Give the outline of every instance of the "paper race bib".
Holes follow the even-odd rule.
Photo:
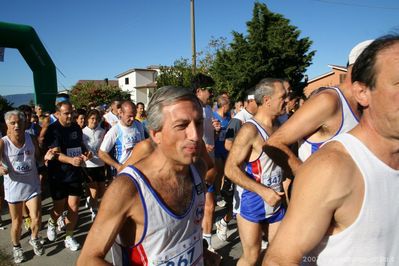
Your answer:
[[[13,164],[14,171],[18,173],[23,174],[30,172],[32,169],[32,164],[31,160],[27,160],[25,161],[21,161],[23,162],[18,161],[14,161]]]
[[[165,266],[183,266],[200,265],[203,260],[202,255],[203,257],[203,249],[202,238],[199,233],[195,233],[193,236],[177,245],[172,248],[172,249],[165,253],[160,254],[154,258],[150,265]]]
[[[274,190],[279,192],[281,191],[282,175],[283,177],[281,168],[278,168],[273,171],[272,171],[270,175],[263,175],[262,178],[262,184],[273,189]]]
[[[81,155],[82,154],[82,150],[81,147],[76,147],[74,148],[67,148],[67,156],[70,157],[77,157]]]

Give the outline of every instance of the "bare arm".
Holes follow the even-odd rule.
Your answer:
[[[131,226],[135,226],[135,221],[129,218],[136,212],[137,206],[142,206],[138,196],[137,189],[127,176],[122,175],[115,179],[107,190],[102,201],[99,211],[94,223],[91,228],[86,239],[82,250],[77,262],[78,266],[82,265],[86,266],[95,265],[113,265],[104,259],[114,242],[117,235],[126,221],[129,219],[134,224]],[[135,235],[136,231],[131,233]]]
[[[347,163],[351,161],[348,155],[337,149],[325,149],[328,145],[308,159],[306,163],[301,166],[294,181],[293,192],[289,207],[286,215],[283,220],[273,241],[268,249],[263,265],[299,265],[304,255],[308,254],[322,239],[330,228],[332,224],[336,224],[335,216],[340,207],[347,201],[351,193],[353,174],[354,169]]]
[[[129,157],[126,161],[121,168],[122,169],[129,165],[132,165],[151,154],[153,152],[154,148],[152,144],[150,139],[145,139],[135,145]]]
[[[5,166],[4,168],[2,158],[4,147],[4,142],[1,138],[0,141],[0,176],[7,174],[8,174],[8,170]]]
[[[123,169],[121,164],[120,164],[116,161],[112,159],[112,158],[107,152],[103,151],[101,149],[98,151],[98,155],[100,159],[106,163],[106,164],[111,166],[115,168],[118,172]]]
[[[224,171],[226,176],[234,183],[246,189],[254,192],[261,196],[270,206],[274,206],[282,198],[272,189],[267,187],[262,184],[257,182],[246,175],[242,169],[244,162],[248,160],[251,154],[253,148],[253,144],[259,136],[256,128],[252,125],[248,124],[244,124],[244,126],[240,129],[227,159]]]
[[[271,158],[285,170],[290,170],[295,176],[296,169],[303,163],[291,150],[289,146],[308,136],[313,134],[330,119],[337,113],[339,106],[336,93],[332,91],[323,91],[322,93],[314,95],[291,117],[275,132],[270,137],[265,144],[265,151],[268,155]]]

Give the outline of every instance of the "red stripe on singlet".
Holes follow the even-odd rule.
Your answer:
[[[132,249],[131,256],[131,261],[133,266],[147,266],[148,264],[148,259],[146,255],[145,251],[142,245],[140,244]]]

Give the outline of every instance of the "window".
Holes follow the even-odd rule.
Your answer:
[[[129,78],[127,76],[125,79],[125,85],[128,85],[129,83]]]

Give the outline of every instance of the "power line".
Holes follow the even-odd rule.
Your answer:
[[[399,10],[399,7],[394,7],[380,6],[363,4],[351,3],[343,2],[339,1],[323,0],[312,0],[310,1],[325,3],[330,4],[341,5],[357,7],[361,7],[375,9],[395,10]]]

